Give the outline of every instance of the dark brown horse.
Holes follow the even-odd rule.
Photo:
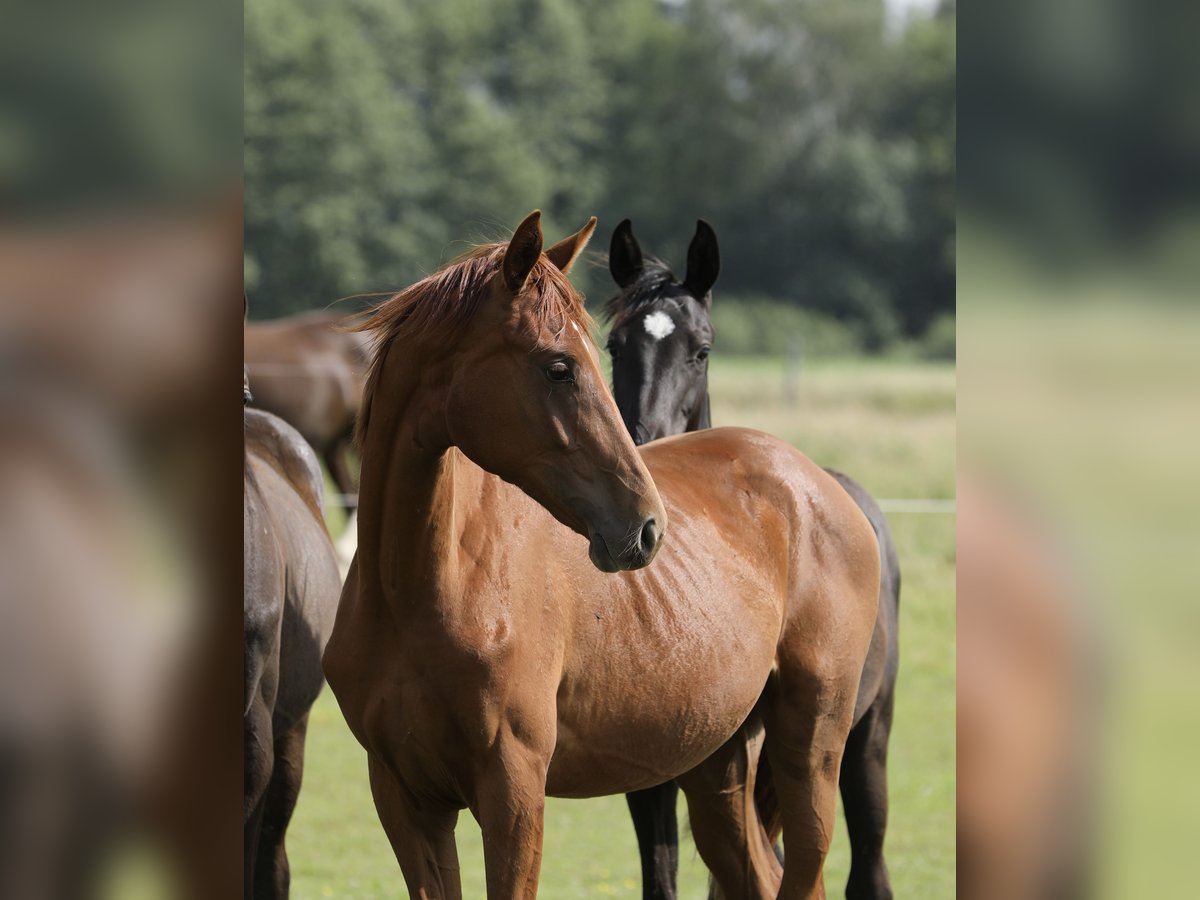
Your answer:
[[[621,290],[604,308],[611,325],[608,347],[612,360],[614,395],[626,426],[637,443],[711,427],[707,361],[716,337],[711,321],[712,289],[721,267],[716,232],[701,219],[688,249],[686,277],[678,280],[663,261],[643,254],[627,219],[614,230],[609,253],[610,272]],[[893,536],[880,506],[860,484],[843,473],[826,469],[843,487],[867,517],[878,537],[881,554],[879,609],[870,651],[858,693],[854,721],[843,760],[840,785],[852,851],[852,862],[846,897],[884,900],[893,896],[883,855],[888,805],[886,766],[898,669],[898,612],[901,575]],[[675,897],[678,850],[675,784],[669,783],[627,796],[642,856],[643,896],[649,900]]]
[[[249,375],[253,383],[254,406],[276,414],[294,427],[321,456],[341,494],[352,498],[356,493],[356,482],[348,456],[365,380],[368,358],[366,342],[362,335],[339,330],[346,317],[323,311],[311,311],[276,320],[247,323],[244,336],[244,354]],[[346,501],[351,510],[355,503]]]
[[[284,838],[299,792],[309,710],[322,686],[321,656],[334,620],[340,581],[322,510],[323,479],[314,454],[295,429],[269,413],[248,408],[244,414],[244,632],[245,654],[244,732],[244,897],[275,898],[288,896],[289,871]]]
[[[460,897],[454,829],[460,809],[469,808],[482,826],[489,898],[534,897],[538,888],[545,795],[583,797],[626,792],[677,778],[685,792],[699,852],[728,896],[818,897],[835,814],[837,775],[874,626],[879,580],[879,550],[869,522],[837,482],[789,445],[758,432],[719,428],[658,442],[638,453],[603,382],[584,307],[564,274],[589,237],[595,222],[544,252],[537,212],[523,222],[509,243],[483,246],[381,305],[367,324],[378,340],[360,422],[363,485],[359,544],[325,656],[325,672],[353,733],[366,749],[374,800],[413,897]],[[746,791],[752,790],[764,729],[788,857],[783,872]]]

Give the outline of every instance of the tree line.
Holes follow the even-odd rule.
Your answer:
[[[502,238],[531,207],[541,207],[548,239],[578,228],[592,213],[602,220],[594,248],[602,251],[616,222],[630,216],[643,247],[681,264],[696,218],[710,220],[720,237],[723,267],[718,289],[721,302],[791,306],[847,326],[863,350],[880,350],[944,324],[954,309],[954,4],[946,0],[933,12],[891,22],[883,0],[608,0],[515,0],[493,4],[472,0],[246,0],[245,59],[246,279],[254,315],[267,318],[360,293],[401,289],[476,241]],[[606,271],[582,266],[576,280],[596,304],[612,293]]]

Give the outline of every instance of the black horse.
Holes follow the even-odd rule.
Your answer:
[[[608,267],[621,292],[606,304],[604,313],[611,326],[607,347],[612,359],[614,395],[623,419],[636,444],[711,426],[706,362],[715,337],[711,321],[712,289],[719,272],[719,250],[714,229],[701,219],[688,251],[686,276],[680,282],[662,260],[643,255],[628,219],[619,224],[612,237]],[[883,852],[887,813],[887,756],[898,667],[898,613],[900,573],[894,541],[882,510],[862,486],[845,474],[828,469],[867,515],[878,537],[881,554],[880,602],[876,628],[858,692],[854,723],[847,742],[840,775],[840,787],[851,844],[852,862],[846,893],[849,898],[890,898],[892,894]],[[676,805],[678,788],[673,782],[626,795],[641,852],[644,898],[674,900],[679,856]]]

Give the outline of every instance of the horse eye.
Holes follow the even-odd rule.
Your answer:
[[[709,346],[702,346],[695,356],[697,361],[705,361],[709,356],[711,349]]]
[[[543,370],[546,377],[552,383],[559,384],[574,383],[575,379],[572,369],[567,363],[560,361],[552,364]]]
[[[621,347],[620,342],[614,339],[610,339],[606,346],[607,351],[613,359],[617,359],[620,355]]]

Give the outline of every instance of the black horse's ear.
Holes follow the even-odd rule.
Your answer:
[[[687,273],[684,280],[684,285],[694,297],[703,300],[716,282],[720,269],[720,257],[718,244],[715,232],[707,222],[701,219],[697,223],[696,232],[689,246],[687,261]]]
[[[610,243],[609,264],[610,273],[620,288],[627,287],[636,281],[641,274],[643,267],[643,259],[641,249],[632,231],[631,220],[625,219],[615,229]]]
[[[534,209],[517,228],[505,252],[502,267],[505,283],[509,290],[516,292],[522,288],[542,252],[543,237],[540,225],[540,210]]]

